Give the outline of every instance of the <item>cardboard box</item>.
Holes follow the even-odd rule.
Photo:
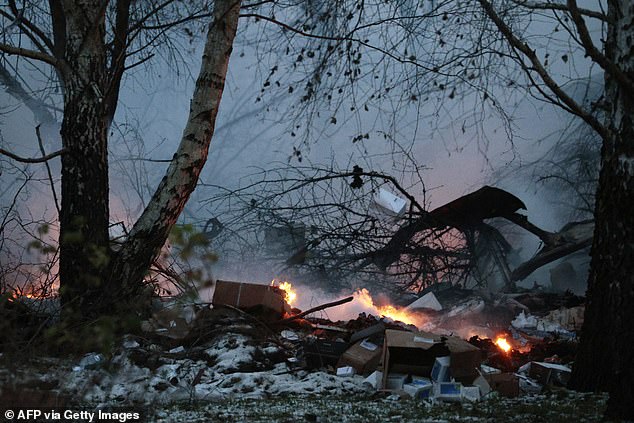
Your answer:
[[[339,359],[349,346],[348,342],[332,341],[308,337],[302,344],[307,367],[310,369],[322,368],[328,366],[336,366]]]
[[[446,343],[449,349],[451,358],[450,371],[450,376],[454,379],[464,384],[469,385],[479,375],[478,370],[483,360],[483,356],[481,350],[468,342],[458,337],[452,336],[447,338]]]
[[[447,337],[425,332],[410,332],[387,329],[385,333],[385,341],[383,346],[382,357],[384,380],[382,386],[386,388],[386,378],[388,373],[400,373],[430,377],[436,357],[451,356],[450,370],[451,376],[460,382],[471,383],[478,375],[477,369],[482,361],[481,351],[476,347],[457,337]]]
[[[366,340],[362,340],[357,342],[345,351],[339,360],[337,364],[338,367],[349,366],[353,367],[357,372],[359,374],[367,374],[376,370],[381,357],[382,349],[377,345]]]
[[[228,305],[243,309],[250,309],[260,306],[282,314],[290,311],[290,306],[285,302],[283,292],[275,286],[217,280],[214,293],[212,300],[212,305]]]
[[[535,362],[530,362],[529,376],[543,385],[552,384],[562,386],[566,386],[571,376],[571,369],[563,365],[553,363]]]
[[[511,373],[502,373],[498,374],[488,374],[484,375],[484,376],[491,388],[493,390],[497,392],[501,395],[507,397],[517,397],[519,394],[519,379],[515,374]]]

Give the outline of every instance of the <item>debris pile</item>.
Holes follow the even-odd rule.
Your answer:
[[[350,297],[302,312],[288,305],[290,285],[283,287],[224,281],[218,281],[211,304],[184,305],[176,301],[162,303],[151,319],[143,323],[143,334],[127,335],[110,354],[93,353],[44,368],[39,372],[21,373],[21,369],[0,371],[0,398],[32,386],[46,386],[58,395],[84,402],[111,405],[132,405],[238,397],[261,398],[289,394],[330,394],[341,395],[364,393],[425,401],[468,402],[478,401],[494,393],[508,397],[539,393],[545,385],[566,386],[576,348],[576,333],[583,315],[583,304],[578,297],[535,293],[486,297],[470,291],[452,288],[426,292],[410,304],[409,309],[424,316],[427,322],[422,328],[363,313],[351,320],[334,322],[309,316],[315,311],[349,302]],[[454,328],[467,329],[468,336]]]

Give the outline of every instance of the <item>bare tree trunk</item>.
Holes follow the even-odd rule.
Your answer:
[[[592,247],[592,257],[587,296],[588,300],[580,346],[571,381],[572,387],[582,390],[605,390],[611,392],[606,417],[634,420],[634,390],[631,383],[634,378],[634,162],[634,100],[631,93],[606,71],[606,98],[609,108],[607,114],[608,135],[604,138],[602,152],[602,166],[596,200],[594,241]],[[634,34],[634,4],[629,0],[608,0],[610,22],[605,54],[609,60],[617,64],[630,81],[634,76],[634,50],[631,45]]]
[[[106,76],[105,72],[106,50],[104,39],[105,27],[104,10],[99,10],[92,1],[67,0],[61,5],[64,9],[66,42],[65,60],[68,65],[63,75],[64,93],[64,116],[61,132],[63,146],[66,152],[62,157],[62,204],[60,218],[60,293],[65,315],[88,319],[96,315],[109,306],[101,301],[101,294],[104,290],[104,277],[109,261],[108,228],[109,202],[107,144],[107,125],[103,111],[103,92]]]
[[[161,182],[143,213],[132,229],[128,238],[114,258],[111,270],[111,280],[118,280],[132,293],[136,292],[151,263],[159,253],[197,183],[199,175],[206,161],[225,81],[228,64],[237,28],[240,5],[240,0],[216,0],[214,8],[214,19],[209,28],[200,70],[191,103],[189,117],[178,149]]]

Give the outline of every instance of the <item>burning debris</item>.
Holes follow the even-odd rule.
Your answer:
[[[512,347],[504,337],[498,337],[495,341],[495,343],[503,352],[508,353],[511,351]]]
[[[284,281],[278,284],[275,279],[271,282],[271,286],[277,286],[284,294],[284,299],[288,305],[292,307],[297,298],[297,292],[292,288],[292,284],[288,281]]]
[[[85,402],[123,405],[226,398],[235,396],[261,398],[285,394],[327,394],[400,395],[422,401],[478,401],[495,393],[510,397],[537,393],[546,385],[566,386],[570,373],[569,363],[574,359],[576,343],[574,332],[578,328],[579,304],[575,297],[562,298],[538,294],[482,296],[468,290],[450,289],[445,292],[426,293],[407,307],[387,303],[377,304],[367,289],[356,290],[352,296],[313,307],[305,311],[293,307],[300,303],[302,292],[290,282],[273,280],[269,285],[217,280],[211,303],[207,304],[164,303],[143,326],[143,336],[127,336],[111,355],[92,353],[71,362],[59,363],[55,371],[25,377],[4,372],[0,377],[3,381],[0,398],[17,392],[26,384],[50,382],[57,394],[75,396]],[[338,307],[360,307],[366,311],[349,320],[331,321],[315,314]]]

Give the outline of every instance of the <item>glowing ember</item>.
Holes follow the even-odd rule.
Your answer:
[[[501,337],[497,337],[496,341],[495,339],[495,344],[506,353],[510,352],[512,347],[511,346],[506,339],[506,338]]]
[[[359,301],[365,306],[373,310],[373,313],[389,318],[396,321],[400,321],[407,324],[418,325],[420,322],[420,316],[404,308],[398,308],[391,305],[381,306],[376,306],[368,290],[364,288],[354,292],[355,300]]]
[[[20,292],[15,291],[11,294],[13,299],[23,298],[34,299],[38,299],[45,298],[44,296],[38,295],[32,293]]]
[[[292,306],[295,301],[297,297],[296,291],[292,288],[292,284],[286,281],[283,281],[276,286],[281,290],[284,291],[284,298],[287,303]],[[271,283],[272,286],[275,286],[276,280],[274,279]]]

